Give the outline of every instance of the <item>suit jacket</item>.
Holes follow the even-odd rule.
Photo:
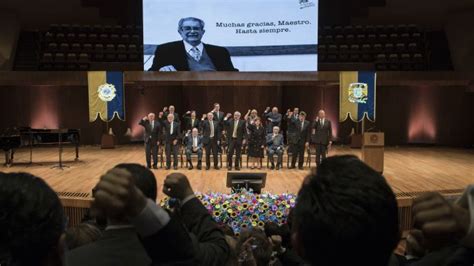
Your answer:
[[[273,133],[271,133],[266,135],[266,141],[268,148],[272,149],[276,149],[279,148],[283,149],[284,142],[283,140],[283,136],[282,134],[278,134],[274,139],[272,139]]]
[[[185,131],[192,130],[194,128],[198,128],[198,131],[200,128],[200,124],[201,120],[197,118],[194,119],[194,123],[192,123],[192,119],[191,119],[190,115],[186,114],[184,116],[183,114],[184,124],[184,129]]]
[[[264,112],[263,116],[265,119],[266,120],[267,132],[272,132],[273,127],[276,126],[281,127],[281,124],[282,116],[280,113],[274,114],[274,113],[270,111],[271,112]]]
[[[212,112],[213,114],[213,119],[214,121],[218,121],[220,124],[223,123],[225,117],[224,112],[220,111],[218,112]],[[219,117],[217,117],[217,113],[219,113]]]
[[[193,198],[185,203],[180,210],[180,216],[183,223],[190,233],[194,248],[195,255],[199,265],[213,265],[218,266],[226,264],[227,258],[230,251],[229,246],[228,246],[223,233],[218,227],[216,223],[207,210],[197,198]]]
[[[187,149],[192,150],[193,146],[193,137],[190,133],[185,139],[185,144]],[[202,140],[202,136],[197,135],[197,145],[198,149],[202,149],[202,144],[203,146]]]
[[[201,130],[203,138],[202,141],[204,145],[208,144],[210,140],[211,129],[211,125],[209,121],[207,119],[202,121],[201,120],[200,126],[201,124]],[[218,139],[219,141],[219,129],[218,122],[214,121],[213,120],[214,132],[214,138]]]
[[[66,252],[66,265],[71,266],[80,266],[85,265],[96,266],[134,265],[141,266],[139,265],[147,266],[151,264],[151,260],[147,254],[134,228],[124,228],[120,229],[104,230],[102,237],[98,240],[89,244],[79,247],[70,251]]]
[[[144,135],[144,139],[145,143],[147,143],[151,141],[151,143],[155,143],[159,140],[160,134],[161,125],[160,121],[156,120],[154,122],[154,127],[152,130],[151,125],[151,124],[149,120],[143,120],[143,119],[139,121],[139,125],[143,126],[145,130]]]
[[[320,121],[318,120],[313,121],[312,125],[311,126],[311,142],[315,144],[319,144],[328,145],[332,138],[332,128],[331,123],[328,119],[324,119],[324,123],[322,126]]]
[[[239,120],[237,125],[236,140],[238,143],[242,142],[246,132],[246,122],[243,120]],[[228,143],[229,142],[233,139],[234,123],[234,119],[229,119],[225,121],[224,122],[226,128],[227,136]]]
[[[167,143],[170,143],[175,140],[179,140],[181,136],[180,122],[173,122],[173,132],[174,133],[170,134],[171,130],[171,123],[166,120],[167,121],[162,121],[162,124],[164,139]]]
[[[309,140],[310,128],[311,126],[309,121],[305,120],[302,128],[302,122],[294,117],[293,117],[289,120],[288,131],[288,143],[291,144],[295,144],[299,143],[299,144],[310,141]]]
[[[153,64],[149,71],[157,71],[164,66],[173,65],[176,70],[181,71],[188,71],[190,70],[188,65],[186,52],[185,47],[183,41],[176,41],[159,45],[156,49]],[[204,48],[206,52],[212,61],[217,71],[238,71],[233,65],[228,51],[226,48],[214,45],[204,44]]]

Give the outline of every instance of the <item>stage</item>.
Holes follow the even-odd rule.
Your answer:
[[[474,181],[474,150],[436,147],[387,147],[385,151],[385,169],[384,174],[397,196],[416,195],[425,191],[440,191],[448,193],[457,193]],[[17,150],[15,154],[15,164],[11,167],[0,166],[0,171],[7,172],[13,172],[24,171],[42,177],[56,191],[63,195],[80,193],[83,197],[87,195],[99,180],[100,176],[113,166],[120,163],[144,163],[144,150],[142,145],[119,146],[114,149],[104,150],[97,146],[81,146],[80,151],[80,161],[74,161],[75,154],[73,147],[65,147],[63,155],[64,164],[70,167],[63,170],[50,168],[58,163],[58,148],[33,148],[33,164],[29,164],[30,155],[29,150],[25,148]],[[240,172],[257,171],[267,171],[267,180],[266,187],[262,190],[274,193],[281,193],[285,192],[296,193],[310,168],[305,166],[305,170],[290,170],[286,168],[286,155],[284,159],[284,169],[277,171],[264,168],[260,170],[251,170],[246,167],[246,155],[243,155],[243,167]],[[187,175],[195,191],[206,192],[210,191],[229,192],[230,188],[226,188],[226,179],[227,171],[225,167],[218,170],[188,170],[182,167],[177,170]],[[360,149],[351,149],[346,146],[335,146],[330,151],[330,155],[349,154],[360,156]],[[163,197],[161,188],[164,177],[175,170],[154,170],[158,182],[159,198]],[[266,166],[266,159],[264,159],[264,166]],[[225,155],[223,159],[225,165]]]

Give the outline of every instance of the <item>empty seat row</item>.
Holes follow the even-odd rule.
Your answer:
[[[401,24],[399,25],[350,25],[342,26],[338,25],[334,26],[327,26],[319,27],[319,32],[322,34],[351,34],[368,33],[366,34],[375,33],[410,33],[421,32],[417,25],[413,24],[405,25],[407,24]]]
[[[76,33],[116,33],[141,34],[142,30],[142,26],[128,25],[124,26],[120,25],[86,25],[72,24],[74,25],[68,24],[51,24],[48,31],[55,33],[65,33],[69,32]]]
[[[319,35],[318,37],[319,43],[329,44],[334,43],[338,44],[345,43],[351,44],[356,43],[374,43],[378,42],[382,43],[391,42],[401,42],[405,43],[410,42],[419,42],[423,41],[423,35],[420,33],[405,33],[401,34],[393,33],[391,34],[358,34],[356,35],[352,34],[344,35],[340,34],[336,35]]]
[[[102,44],[96,44],[84,43],[86,44],[74,43],[71,44],[67,43],[60,43],[59,45],[56,43],[49,43],[44,50],[51,52],[55,52],[60,51],[66,52],[70,51],[75,52],[81,52],[81,51],[90,53],[91,52],[101,52],[105,51],[110,52],[120,52],[118,53],[126,52],[140,53],[142,49],[142,46],[138,46],[134,44],[124,45],[126,44],[117,44],[119,45],[109,44],[104,45]]]
[[[123,44],[133,43],[138,44],[142,43],[141,39],[141,35],[137,34],[109,34],[103,33],[99,34],[95,33],[78,33],[80,34],[72,33],[58,33],[46,32],[43,37],[43,41],[46,43],[53,42],[67,42],[90,43],[125,43]]]
[[[82,53],[52,53],[46,52],[43,53],[40,61],[43,63],[54,62],[63,62],[86,63],[91,61],[102,62],[125,62],[129,61],[133,62],[137,62],[141,59],[138,53],[96,53],[92,54]]]
[[[388,53],[393,52],[421,52],[424,48],[416,43],[409,43],[408,45],[404,43],[391,43],[383,44],[377,43],[375,44],[351,44],[353,45],[343,44],[339,45],[333,44],[328,45],[322,44],[318,45],[318,53],[333,52],[348,52],[375,53],[379,53],[384,52]]]

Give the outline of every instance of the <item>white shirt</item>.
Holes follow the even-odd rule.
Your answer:
[[[232,136],[233,138],[237,138],[237,130],[239,121],[237,120],[235,120],[234,123],[234,127]]]
[[[193,136],[193,147],[197,147],[198,146],[197,143],[197,136]]]
[[[214,136],[214,127],[212,119],[210,122],[211,133],[210,131],[210,137],[213,138]]]
[[[154,120],[152,120],[151,123],[151,130],[155,129],[154,128]]]
[[[204,46],[202,42],[199,45],[195,46],[193,46],[185,41],[183,41],[185,48],[186,52],[193,57],[193,52],[190,50],[196,47],[199,51],[200,56],[202,56],[202,53],[204,49]]]
[[[173,133],[173,126],[174,122],[172,121],[170,125],[170,135],[174,134]]]

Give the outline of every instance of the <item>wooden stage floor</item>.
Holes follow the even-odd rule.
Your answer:
[[[432,147],[387,147],[385,154],[385,170],[384,174],[395,193],[430,191],[461,190],[474,181],[474,150]],[[16,164],[10,168],[0,165],[0,171],[7,172],[28,172],[41,177],[57,192],[78,192],[89,193],[97,182],[102,174],[115,165],[122,162],[133,163],[144,163],[144,151],[142,145],[128,145],[109,150],[103,150],[96,146],[85,146],[80,148],[80,161],[74,162],[74,148],[66,147],[63,154],[64,164],[71,166],[62,170],[50,168],[58,162],[58,148],[34,148],[33,153],[33,164],[29,165],[29,149],[19,149],[15,155]],[[177,170],[185,173],[189,178],[195,191],[205,192],[210,191],[228,192],[229,190],[226,186],[227,169],[215,170],[191,170],[181,168]],[[277,193],[289,192],[296,193],[309,170],[308,166],[303,170],[289,170],[285,168],[279,171],[268,170],[266,191]],[[330,155],[343,154],[353,154],[360,157],[360,150],[347,147],[335,146],[330,151]],[[171,172],[163,169],[154,170],[158,183],[159,197],[162,198],[161,187],[164,177]],[[252,171],[244,167],[241,171]]]

